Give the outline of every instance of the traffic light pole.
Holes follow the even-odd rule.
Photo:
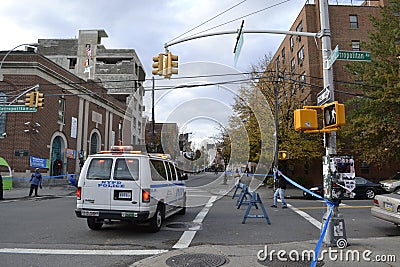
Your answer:
[[[323,71],[323,76],[324,88],[328,88],[330,93],[330,102],[335,101],[334,95],[333,72],[332,67],[328,67],[328,58],[331,53],[331,45],[328,4],[328,0],[319,0],[320,15],[321,31],[322,35],[321,39],[322,47]],[[324,241],[329,246],[337,246],[338,238],[346,240],[346,235],[343,217],[339,210],[338,205],[334,205],[331,218],[328,224],[327,230]],[[332,131],[328,133],[324,133],[324,143],[326,151],[326,158],[323,162],[323,177],[331,183],[332,175],[330,168],[330,155],[337,155],[336,136],[336,131]],[[324,215],[324,221],[326,220],[329,214],[329,209],[327,208]],[[340,230],[340,236],[335,235],[335,228]],[[324,181],[324,192],[326,192],[327,183]]]
[[[334,100],[334,95],[333,72],[331,66],[328,66],[328,59],[331,53],[331,45],[329,19],[328,0],[319,0],[320,18],[321,29],[318,33],[314,33],[293,31],[267,30],[243,30],[242,33],[259,33],[280,34],[296,36],[303,36],[308,37],[321,38],[323,66],[323,76],[324,88],[328,89],[330,93],[330,99],[332,103]],[[329,133],[324,133],[324,141],[326,152],[326,160],[323,160],[323,172],[324,180],[331,179],[332,175],[329,166],[329,156],[337,154],[336,141],[336,131],[332,131]],[[344,238],[346,238],[344,223],[342,216],[339,212],[338,206],[335,206],[328,227],[328,229],[325,241],[328,245],[332,246],[336,245],[334,241],[334,230],[339,220],[343,227],[341,228]],[[168,51],[168,47],[184,42],[192,40],[206,37],[230,34],[237,34],[239,31],[224,31],[222,32],[218,32],[200,35],[196,35],[171,42],[164,45],[165,50]],[[277,141],[278,131],[277,113],[276,111],[275,122],[275,137]],[[276,167],[278,162],[277,156],[278,150],[276,141],[275,147],[275,158],[274,167]],[[324,219],[326,219],[328,214],[328,210],[325,214]],[[277,94],[277,90],[275,87],[275,94]],[[277,104],[275,110],[277,109]]]

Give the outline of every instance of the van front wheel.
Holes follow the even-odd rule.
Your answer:
[[[149,228],[150,232],[157,232],[160,230],[163,220],[163,210],[162,205],[158,205],[157,208],[157,209],[154,215],[150,220],[150,223]]]
[[[103,222],[101,221],[96,221],[96,219],[94,218],[87,218],[87,223],[88,227],[92,230],[100,230],[103,224]]]

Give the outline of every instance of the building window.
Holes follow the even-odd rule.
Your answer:
[[[304,60],[304,46],[302,46],[298,52],[297,54],[298,60],[299,67],[300,65],[301,67]]]
[[[357,15],[351,15],[349,16],[350,22],[350,28],[353,29],[358,29],[358,19]]]
[[[6,125],[6,114],[5,112],[1,112],[0,115],[0,138],[4,137]],[[6,103],[7,101],[7,97],[5,93],[4,92],[0,92],[0,104]]]
[[[276,60],[276,65],[275,65],[278,70],[280,67],[280,57],[278,56]]]
[[[297,32],[302,32],[303,30],[302,22],[301,20],[296,29]],[[301,36],[297,36],[297,41],[300,42],[301,40]]]
[[[282,65],[285,65],[285,48],[283,48],[281,52],[282,61]]]
[[[90,153],[89,153],[90,155],[95,154],[99,151],[99,137],[97,133],[93,133],[91,137],[90,144]]]
[[[360,41],[358,40],[352,40],[351,47],[352,47],[352,51],[360,51]]]
[[[65,99],[63,98],[59,98],[58,115],[58,123],[63,124],[64,124],[65,118]]]
[[[68,58],[69,64],[69,69],[75,69],[75,67],[77,63],[77,58]]]
[[[306,72],[304,72],[300,75],[299,79],[300,81],[299,88],[303,88],[306,82]]]
[[[293,37],[292,35],[290,38],[290,50],[293,51],[294,44]]]
[[[294,73],[295,69],[295,58],[292,58],[291,63],[291,72]]]

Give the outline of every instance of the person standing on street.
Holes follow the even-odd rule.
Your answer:
[[[283,177],[281,172],[277,171],[276,170],[276,175],[277,177],[275,178],[276,190],[273,197],[273,205],[270,206],[277,209],[277,202],[278,194],[280,198],[283,206],[282,207],[283,209],[287,208],[287,204],[285,200],[284,195],[286,188],[287,182],[285,178]]]
[[[4,200],[3,195],[3,179],[1,173],[0,175],[0,200]]]
[[[31,178],[30,181],[31,185],[29,195],[30,198],[34,189],[35,191],[35,197],[39,196],[38,195],[38,187],[42,188],[42,176],[40,172],[39,173],[39,168],[36,168],[34,173],[33,173]]]

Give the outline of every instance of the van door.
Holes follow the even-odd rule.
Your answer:
[[[168,207],[168,211],[170,211],[176,208],[176,185],[174,184],[175,176],[175,172],[173,175],[170,162],[164,161],[168,174],[168,184],[167,197]]]
[[[138,211],[139,210],[141,194],[141,188],[139,176],[140,171],[139,166],[139,158],[131,157],[123,157],[115,159],[115,165],[112,178],[111,199],[111,208],[114,210],[128,210],[126,211],[134,210]]]
[[[83,209],[110,210],[111,198],[111,192],[110,188],[111,182],[111,173],[113,162],[113,158],[106,158],[95,157],[91,158],[90,163],[85,176],[85,179],[81,194],[82,197]]]
[[[168,176],[166,167],[163,160],[151,158],[150,162],[151,174],[152,182],[150,186],[152,198],[158,202],[164,202],[167,213],[170,210],[169,201],[171,195],[170,188],[170,184],[168,181]]]

